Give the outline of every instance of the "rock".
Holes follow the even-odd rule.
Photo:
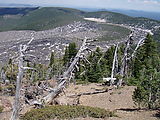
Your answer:
[[[11,111],[12,107],[12,105],[11,101],[5,98],[1,97],[0,100],[0,106],[3,106],[4,110],[3,108],[3,112],[6,112]]]
[[[70,98],[66,96],[61,96],[61,97],[54,99],[54,104],[63,105],[78,105],[79,103],[79,97],[74,98]]]

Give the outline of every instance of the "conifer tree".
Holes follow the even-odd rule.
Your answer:
[[[64,56],[63,57],[63,65],[66,66],[69,61],[69,52],[68,47],[66,47]]]
[[[71,43],[70,42],[68,50],[69,52],[69,59],[74,58],[76,56],[77,52],[76,46],[75,42]]]
[[[50,68],[54,63],[55,61],[55,57],[54,52],[51,52],[50,62],[49,64]]]
[[[100,82],[100,81],[103,77],[106,71],[105,69],[107,68],[105,62],[106,62],[104,58],[103,53],[99,47],[97,47],[97,49],[89,56],[88,60],[89,60],[91,64],[86,67],[86,75],[85,73],[87,81],[92,82]]]
[[[158,77],[160,73],[159,69],[160,65],[160,60],[157,49],[156,43],[153,39],[151,35],[148,34],[145,40],[144,44],[138,51],[136,57],[134,61],[133,76],[138,80],[137,84],[138,88],[137,89],[136,88],[133,96],[133,100],[140,105],[140,104],[145,106],[146,107],[150,108],[148,109],[160,107],[159,105],[158,107],[158,103],[160,96],[160,95],[156,93],[159,91],[160,87],[160,78]]]
[[[75,57],[77,53],[76,45],[73,41],[73,43],[70,43],[68,47],[66,47],[65,53],[63,57],[63,61],[65,66],[69,66],[68,65],[71,60],[71,59]]]

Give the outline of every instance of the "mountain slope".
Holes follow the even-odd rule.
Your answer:
[[[35,8],[31,8],[34,10],[26,10],[26,8],[17,9],[15,8],[11,8],[7,10],[9,10],[13,9],[13,12],[10,11],[10,14],[6,14],[6,10],[5,12],[0,10],[0,24],[1,26],[0,31],[15,30],[42,30],[51,29],[56,27],[61,26],[72,23],[75,21],[84,21],[83,18],[86,17],[90,17],[106,19],[107,23],[108,22],[119,24],[126,24],[126,25],[139,27],[147,29],[151,29],[156,26],[160,25],[160,21],[139,17],[140,18],[134,17],[132,17],[118,13],[110,12],[106,11],[90,12],[85,12],[78,10],[69,8],[51,7],[45,7],[43,8],[38,8],[40,9]],[[24,14],[19,14],[19,13],[23,13]]]
[[[105,11],[109,11],[123,14],[133,17],[143,17],[156,20],[160,20],[160,12],[150,12],[146,11],[132,10],[118,9],[108,9]]]
[[[30,7],[20,8],[22,7],[18,8],[2,8],[4,7],[0,8],[0,15],[15,15],[19,14],[24,15],[31,11],[38,9],[38,7]]]
[[[69,8],[53,7],[46,7],[42,8],[33,8],[29,10],[26,8],[17,9],[15,8],[10,8],[9,11],[10,9],[10,14],[3,11],[0,11],[0,31],[20,30],[36,30],[34,31],[46,30],[51,29],[65,25],[70,24],[76,21],[84,21],[83,17],[101,18],[106,20],[107,22],[117,24],[121,24],[129,26],[152,30],[152,31],[157,34],[155,36],[158,41],[160,41],[160,21],[158,21],[146,18],[138,17],[132,17],[118,13],[105,11],[91,12],[86,12],[79,10]],[[15,10],[17,12],[12,12]]]
[[[146,18],[140,17],[132,17],[118,13],[105,11],[99,11],[97,12],[89,12],[85,14],[85,17],[89,17],[100,18],[104,19],[108,22],[119,24],[124,24],[132,26],[136,26],[145,28],[146,29],[151,29],[154,27],[152,26],[160,25],[160,21],[158,21]]]
[[[1,26],[0,31],[15,30],[42,30],[51,29],[60,26],[72,23],[75,21],[78,21],[83,20],[81,16],[78,15],[83,14],[83,13],[84,12],[73,9],[65,8],[41,8],[31,11],[24,15],[23,16],[18,14],[14,15],[4,15],[0,17],[0,24]]]
[[[121,24],[125,25],[139,28],[152,30],[152,31],[154,34],[154,36],[153,36],[155,40],[160,41],[160,21],[150,19],[141,17],[132,17],[118,13],[105,11],[99,11],[97,12],[87,12],[85,15],[85,17],[89,17],[98,18],[104,19],[108,22],[117,24]]]

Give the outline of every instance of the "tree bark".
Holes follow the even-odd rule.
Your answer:
[[[128,38],[124,52],[124,55],[122,61],[122,65],[120,69],[120,74],[122,78],[120,78],[117,84],[117,86],[122,86],[123,79],[124,77],[127,73],[127,69],[128,55],[128,50],[130,49],[130,45],[133,35],[133,31],[129,36],[129,38]]]
[[[25,59],[25,54],[24,54],[27,50],[28,47],[33,40],[34,38],[33,36],[30,41],[25,45],[20,45],[19,51],[20,55],[19,54],[18,68],[18,72],[16,84],[16,88],[15,99],[13,106],[13,110],[10,120],[17,120],[19,119],[20,103],[21,85],[22,81],[24,72],[24,70],[28,69],[32,69],[34,68],[24,67],[23,65],[24,59],[25,61],[24,57]]]
[[[116,48],[114,54],[113,64],[112,65],[112,69],[111,76],[110,85],[113,85],[114,81],[113,77],[114,79],[114,75],[116,64],[117,60],[116,62],[117,56],[118,45],[117,43]]]
[[[23,66],[23,59],[24,55],[22,51],[23,47],[24,46],[20,45],[20,50],[19,63],[18,68],[19,66],[19,71],[17,77],[16,85],[16,89],[15,102],[13,106],[13,112],[11,118],[11,120],[18,120],[20,107],[20,95],[21,85],[21,81],[23,77],[23,71],[24,73]]]
[[[64,73],[62,76],[62,79],[61,77],[59,85],[52,89],[50,93],[46,96],[41,99],[43,100],[40,100],[41,104],[46,103],[50,103],[57,95],[61,93],[66,86],[67,82],[69,82],[70,77],[72,74],[76,66],[81,58],[83,58],[83,54],[84,50],[85,50],[87,49],[86,44],[87,39],[85,38],[83,41],[83,42],[79,50],[74,58],[74,59],[68,68]]]

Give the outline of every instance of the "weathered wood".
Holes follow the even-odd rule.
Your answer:
[[[60,78],[60,83],[54,88],[52,90],[47,96],[44,97],[39,101],[43,101],[43,103],[41,102],[41,104],[46,103],[48,103],[52,102],[52,101],[57,95],[61,93],[66,86],[67,84],[67,82],[69,82],[73,74],[73,72],[76,68],[76,66],[80,59],[83,58],[83,52],[87,49],[86,44],[87,39],[86,37],[83,41],[82,45],[76,55],[68,68],[64,73],[62,76],[62,78]]]
[[[133,57],[134,58],[135,55],[139,47],[142,46],[145,40],[145,37],[139,40],[135,48],[130,56],[128,54],[128,50],[132,48],[131,47],[130,43],[131,43],[133,39],[132,38],[134,34],[133,35],[133,31],[130,35],[125,48],[124,55],[124,56],[122,60],[122,65],[120,69],[120,74],[122,78],[118,81],[117,85],[120,86],[121,86],[123,81],[123,77],[127,75],[127,74],[128,64],[127,66],[129,59],[130,61]]]
[[[85,38],[82,44],[82,45],[79,50],[74,59],[69,67],[65,73],[64,71],[63,78],[69,77],[70,73],[73,72],[74,69],[76,64],[82,56],[83,51],[87,49],[86,44],[86,42],[87,38]]]
[[[77,94],[69,96],[66,97],[76,97],[84,95],[90,95],[97,94],[104,93],[108,92],[107,88],[106,90],[99,91],[89,92]]]
[[[115,82],[116,78],[107,77],[109,78],[103,78],[103,81],[106,82],[110,82],[112,78],[113,82],[114,80]]]
[[[132,34],[130,34],[128,39],[126,43],[126,48],[125,46],[124,54],[122,60],[122,64],[120,70],[120,74],[122,78],[120,78],[117,84],[117,86],[121,86],[123,81],[124,76],[128,73],[126,73],[127,71],[126,72],[128,65],[127,67],[128,57],[128,51],[130,48],[130,44],[133,39],[132,40],[133,34],[133,32],[130,33]]]
[[[24,55],[22,51],[23,51],[23,45],[20,45],[20,49],[19,52],[20,50],[19,62],[18,69],[19,67],[18,71],[19,70],[17,77],[16,86],[16,90],[15,101],[13,107],[13,112],[11,118],[11,120],[17,120],[19,116],[20,104],[20,95],[21,85],[21,81],[23,77],[23,71],[24,73],[23,66],[23,57]]]
[[[50,103],[58,94],[62,92],[65,87],[66,83],[66,80],[63,81],[50,92],[52,93],[50,93],[41,100],[45,103]]]
[[[20,100],[21,94],[20,96],[21,92],[21,84],[24,72],[26,69],[32,69],[34,68],[24,67],[23,63],[24,64],[23,62],[25,61],[25,54],[31,42],[33,41],[34,37],[32,37],[30,41],[25,45],[20,45],[19,51],[19,55],[18,68],[18,72],[16,84],[16,88],[15,99],[13,106],[13,110],[10,120],[18,120],[19,118],[20,104]]]
[[[133,58],[135,55],[135,54],[140,46],[142,46],[145,40],[145,38],[143,38],[139,40],[137,44],[135,49],[134,50],[130,58],[129,59],[129,60]]]
[[[117,68],[116,63],[117,62],[118,62],[117,57],[118,44],[117,44],[115,49],[113,62],[112,66],[112,70],[111,75],[110,85],[114,85],[113,84],[115,80],[116,79],[112,79],[114,78],[115,68],[116,66]],[[118,63],[117,63],[117,64],[118,64]]]
[[[6,79],[6,74],[3,68],[1,70],[1,82],[4,83],[5,83]]]

